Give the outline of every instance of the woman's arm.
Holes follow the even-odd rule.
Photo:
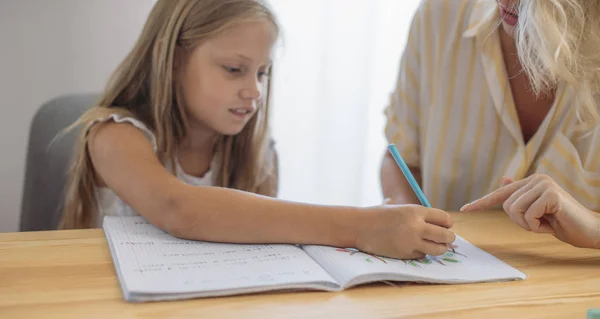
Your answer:
[[[389,199],[391,203],[400,204],[418,204],[420,203],[418,199],[407,180],[403,175],[395,161],[389,153],[386,153],[383,159],[381,167],[381,180],[382,192],[385,198]],[[419,184],[421,184],[421,174],[419,168],[409,167],[414,177]]]
[[[386,110],[387,121],[385,129],[385,134],[389,143],[395,143],[408,165],[417,182],[421,184],[420,155],[420,136],[421,124],[423,115],[420,95],[421,89],[421,56],[423,52],[420,41],[424,33],[422,27],[425,15],[428,14],[427,1],[422,1],[412,20],[406,47],[402,56],[395,89],[391,96],[391,101]],[[419,204],[418,199],[390,154],[386,152],[382,160],[380,178],[383,196],[394,203],[403,204]]]

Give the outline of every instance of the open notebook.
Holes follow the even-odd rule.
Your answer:
[[[376,256],[350,249],[321,246],[223,244],[179,239],[171,236],[141,217],[118,217],[106,216],[103,225],[125,300],[136,302],[195,298],[200,297],[232,295],[273,290],[306,289],[337,291],[361,284],[378,281],[403,281],[454,284],[526,279],[526,275],[474,246],[458,236],[454,247],[442,256],[425,258],[420,260],[398,260]]]

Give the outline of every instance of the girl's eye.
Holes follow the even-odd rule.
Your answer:
[[[229,73],[240,73],[241,71],[241,69],[239,68],[230,67],[224,66],[223,68]]]

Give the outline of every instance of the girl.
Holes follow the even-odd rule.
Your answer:
[[[317,244],[354,247],[369,252],[397,258],[412,258],[426,254],[441,255],[455,238],[449,228],[453,223],[446,212],[414,206],[386,205],[366,208],[322,206],[296,203],[273,199],[277,192],[277,154],[268,134],[268,105],[262,101],[271,61],[271,52],[278,34],[278,27],[272,12],[260,0],[159,0],[153,9],[139,39],[131,52],[117,69],[98,106],[86,113],[75,125],[84,125],[67,194],[63,228],[98,227],[105,215],[142,215],[158,227],[177,237],[217,242]]]
[[[424,1],[414,20],[408,46],[402,62],[398,86],[388,111],[387,137],[401,147],[415,174],[419,176],[432,205],[443,209],[456,210],[465,203],[481,197],[497,188],[503,175],[508,185],[462,209],[466,211],[489,208],[502,203],[507,212],[521,227],[538,231],[552,231],[562,240],[578,246],[597,247],[600,237],[598,215],[591,211],[600,209],[600,150],[597,105],[600,79],[600,2],[585,0],[463,0],[459,1]],[[410,203],[416,200],[390,159],[385,157],[382,167],[382,183],[385,195],[398,203]],[[542,223],[545,214],[549,214],[548,224]]]

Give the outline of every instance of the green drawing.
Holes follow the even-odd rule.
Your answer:
[[[461,261],[455,260],[457,259],[447,258],[442,258],[442,260],[449,262],[455,263],[459,263]]]
[[[456,251],[457,245],[453,245],[441,256],[428,256],[419,259],[401,260],[384,257],[371,254],[359,251],[355,249],[349,248],[344,249],[342,248],[336,248],[336,251],[341,252],[347,253],[351,256],[358,254],[362,254],[367,256],[363,259],[368,263],[374,263],[374,259],[378,260],[387,265],[388,261],[395,262],[402,261],[405,265],[409,265],[418,268],[422,267],[424,265],[430,265],[434,263],[434,262],[443,266],[447,266],[447,263],[461,263],[461,259],[456,256],[461,256],[466,258],[467,256]]]
[[[371,254],[363,252],[357,251],[359,250],[353,249],[348,248],[346,249],[340,248],[336,248],[336,251],[341,252],[349,253],[350,257],[351,256],[358,253],[364,254],[368,256],[370,256],[364,259],[368,262],[373,264],[373,260],[370,259],[369,257],[371,257],[376,259],[384,263],[385,264],[387,264],[387,262],[381,257]]]
[[[419,262],[423,264],[430,264],[433,262],[430,259],[426,258],[421,258],[423,259],[419,259]]]

